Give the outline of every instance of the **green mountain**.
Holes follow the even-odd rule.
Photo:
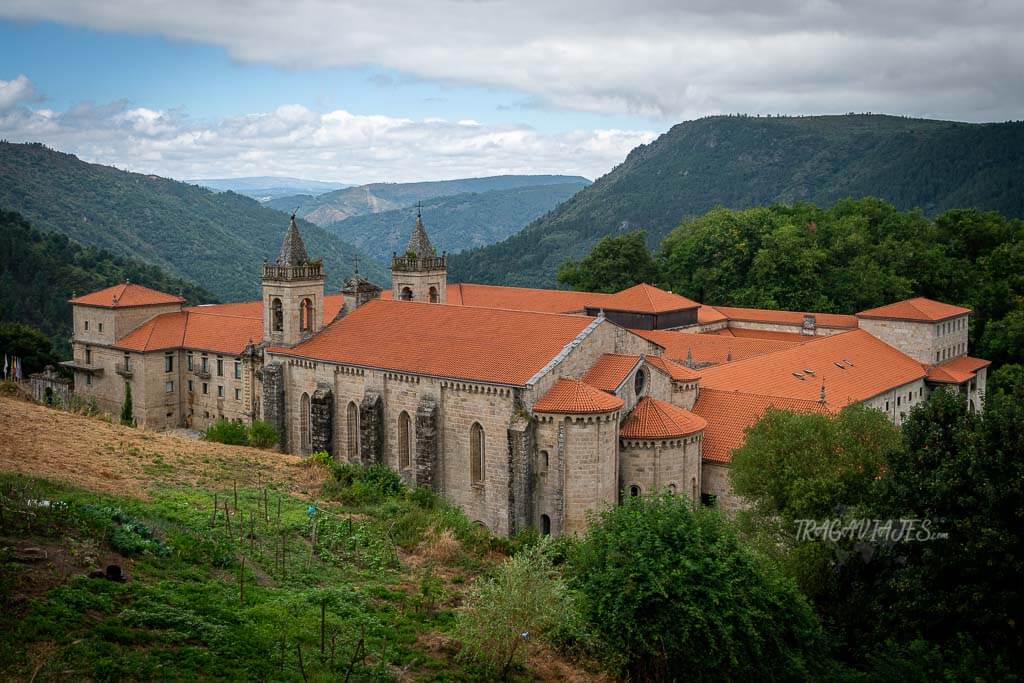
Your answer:
[[[171,275],[189,279],[224,300],[252,299],[258,297],[261,261],[275,258],[289,221],[282,213],[264,207],[254,200],[232,192],[218,193],[192,185],[151,175],[143,175],[83,162],[74,156],[51,150],[40,144],[0,144],[0,207],[19,212],[37,228],[60,232],[85,245],[100,247],[120,256],[134,258],[161,267]],[[382,283],[389,279],[384,269],[332,234],[304,221],[300,226],[310,255],[325,259],[329,287],[337,289],[351,271],[355,257],[360,256],[365,276]]]
[[[269,207],[288,212],[298,209],[298,215],[313,223],[323,226],[341,221],[354,216],[387,211],[411,206],[420,201],[466,193],[479,193],[495,190],[504,190],[528,186],[574,183],[590,183],[587,179],[577,176],[523,175],[506,175],[489,177],[412,183],[376,183],[343,189],[318,195],[300,194],[271,200],[265,204]]]
[[[451,253],[495,243],[513,234],[532,221],[566,200],[589,183],[581,179],[570,183],[530,186],[476,193],[468,193],[425,200],[422,205],[422,215],[432,242],[437,250]],[[373,256],[387,262],[393,252],[404,252],[416,214],[415,206],[400,209],[356,216],[323,227]]]
[[[351,186],[346,184],[288,177],[270,176],[258,176],[217,179],[191,179],[186,182],[217,191],[231,191],[256,199],[262,203],[266,203],[272,199],[303,193],[318,194]]]
[[[845,197],[875,196],[904,209],[919,207],[929,216],[955,206],[995,210],[1009,217],[1024,217],[1024,122],[973,124],[872,115],[788,118],[714,117],[678,124],[652,143],[635,148],[619,166],[513,237],[489,247],[465,251],[450,260],[452,280],[538,286],[554,285],[557,267],[568,258],[579,259],[604,235],[644,228],[652,248],[684,218],[698,216],[719,205],[735,209],[785,202],[805,201],[826,207]]]
[[[208,303],[216,301],[211,293],[187,281],[169,276],[158,267],[137,260],[119,257],[104,250],[82,245],[62,234],[34,229],[20,214],[0,210],[0,321],[27,323],[39,329],[52,339],[56,350],[66,356],[70,348],[68,340],[72,332],[70,298],[129,280],[151,288],[183,296],[191,303]]]

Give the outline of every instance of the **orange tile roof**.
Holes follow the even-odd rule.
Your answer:
[[[262,300],[234,302],[235,303],[201,305],[189,307],[184,310],[214,315],[224,315],[242,317],[262,318]],[[325,294],[324,299],[324,322],[328,323],[332,321],[345,302],[342,294]]]
[[[909,320],[914,321],[935,322],[971,313],[971,309],[944,303],[921,297],[917,297],[857,313],[858,318]]]
[[[820,397],[821,385],[825,385],[827,406],[832,410],[837,410],[850,403],[866,400],[889,390],[925,377],[925,372],[920,363],[862,330],[853,330],[848,332],[819,337],[809,342],[758,357],[703,369],[701,387],[784,398],[815,401]]]
[[[644,397],[637,404],[620,429],[620,437],[626,439],[664,439],[684,437],[704,430],[707,426],[707,420],[673,404],[650,397]]]
[[[583,378],[584,382],[603,391],[614,392],[640,362],[641,357],[637,355],[629,355],[610,353],[605,353],[594,363]]]
[[[702,441],[702,456],[704,460],[723,463],[731,462],[731,452],[744,444],[747,429],[756,423],[768,408],[807,413],[828,413],[827,408],[816,401],[812,401],[702,388],[692,411],[707,422]]]
[[[699,309],[697,318],[698,324],[704,325],[729,320],[726,316],[715,308],[705,305],[701,305]]]
[[[608,299],[614,295],[609,294],[559,290],[498,286],[467,283],[448,284],[446,295],[448,304],[502,309],[556,313],[582,313],[587,306],[599,307]],[[383,299],[390,299],[392,294],[389,290],[381,294]]]
[[[184,303],[185,299],[179,296],[168,294],[139,285],[124,283],[99,290],[70,300],[71,304],[93,306],[107,308],[118,308],[177,303]]]
[[[990,365],[992,361],[966,356],[962,356],[938,365],[927,367],[927,380],[931,382],[954,384],[961,384],[976,377],[977,370]]]
[[[580,380],[572,379],[559,379],[553,386],[534,406],[534,412],[543,413],[583,414],[606,413],[617,410],[624,405],[622,400],[615,396],[600,390]]]
[[[735,307],[715,306],[717,310],[731,320],[797,326],[802,326],[805,315],[814,315],[817,326],[837,328],[854,328],[858,326],[856,316],[840,314],[786,311],[765,309]]]
[[[787,341],[798,343],[804,343],[813,339],[814,335],[804,335],[798,332],[786,332],[770,330],[753,329],[736,327],[728,327],[722,329],[711,331],[706,334],[714,334],[722,336],[729,336],[741,338],[748,338]]]
[[[666,373],[672,380],[679,381],[693,381],[700,378],[700,373],[692,369],[664,357],[648,355],[644,357],[648,364]]]
[[[664,357],[679,362],[685,361],[689,352],[692,356],[693,362],[701,364],[719,364],[727,362],[727,358],[734,361],[755,357],[769,353],[798,346],[796,342],[786,341],[739,338],[714,334],[696,334],[684,332],[664,330],[630,330],[634,333],[660,345],[665,348]]]
[[[647,284],[639,284],[611,295],[600,303],[599,307],[609,310],[656,314],[699,307],[699,303],[684,297]]]
[[[594,318],[577,315],[564,315],[415,302],[375,300],[365,304],[329,326],[317,335],[293,348],[270,349],[275,353],[339,363],[440,377],[523,386],[594,322]]]

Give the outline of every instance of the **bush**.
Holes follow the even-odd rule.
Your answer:
[[[328,454],[323,453],[324,462],[330,467],[335,480],[324,485],[323,495],[349,505],[376,505],[402,494],[406,489],[399,475],[386,466],[379,464],[368,467],[355,463],[336,463]],[[321,454],[314,454],[309,458],[316,458]]]
[[[634,680],[670,680],[681,672],[703,679],[738,680],[808,679],[820,672],[823,635],[811,609],[792,581],[763,563],[739,541],[738,536],[715,510],[694,509],[686,499],[665,494],[632,498],[594,520],[586,537],[578,545],[569,562],[571,585],[580,592],[581,607],[612,668]]]
[[[464,644],[460,656],[480,663],[489,668],[500,679],[505,679],[512,665],[523,660],[527,647],[533,640],[542,638],[572,614],[573,606],[562,578],[554,569],[546,553],[546,543],[541,543],[526,549],[499,565],[491,576],[478,579],[469,592],[457,618],[455,636]]]
[[[279,438],[276,430],[269,422],[258,420],[253,422],[249,429],[248,438],[248,442],[250,446],[258,448],[270,448],[277,444]]]
[[[245,425],[240,422],[235,422],[222,418],[217,421],[208,427],[203,435],[203,440],[232,445],[248,445],[248,431]]]

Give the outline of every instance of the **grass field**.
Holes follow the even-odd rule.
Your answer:
[[[330,467],[266,451],[198,442],[133,429],[0,397],[0,597],[0,677],[9,680],[143,680],[218,679],[330,681],[422,680],[437,681],[480,680],[486,674],[458,657],[458,645],[449,635],[466,586],[503,559],[509,542],[493,538],[431,492],[402,486],[386,470]],[[591,676],[538,645],[515,675],[518,680],[589,680]],[[122,567],[126,581],[89,577],[110,565]]]

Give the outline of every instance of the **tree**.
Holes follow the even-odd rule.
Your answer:
[[[122,406],[120,420],[123,425],[135,427],[135,420],[133,414],[133,405],[131,388],[131,384],[126,382],[125,385],[125,395]]]
[[[19,357],[24,364],[24,373],[26,377],[31,373],[38,372],[44,369],[46,365],[56,365],[58,361],[52,350],[52,345],[50,339],[38,329],[26,324],[7,322],[0,322],[0,368],[2,368],[2,356]]]
[[[998,394],[1005,394],[1009,396],[1017,396],[1019,400],[1024,400],[1024,365],[1018,364],[1008,364],[1000,367],[989,375],[986,387],[986,396],[992,396]]]
[[[823,636],[813,612],[793,582],[742,544],[734,530],[714,509],[694,508],[686,498],[665,494],[628,498],[623,505],[604,511],[593,523],[571,558],[570,585],[579,592],[583,613],[613,665],[632,680],[672,680],[682,675],[697,680],[807,679],[824,673]]]
[[[578,262],[568,260],[558,269],[558,281],[576,290],[609,293],[616,292],[641,283],[651,283],[658,280],[658,270],[646,245],[644,231],[636,231],[623,235],[606,237],[596,244],[590,254]]]
[[[1005,363],[1018,363],[1024,361],[1024,298],[1020,298],[1016,307],[1003,318],[991,321],[985,326],[980,346],[982,355],[998,364]]]

